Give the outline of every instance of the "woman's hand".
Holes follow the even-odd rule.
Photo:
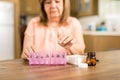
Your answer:
[[[63,33],[59,35],[58,44],[67,49],[71,49],[69,48],[73,45],[74,37],[73,39],[72,35],[68,34],[65,34]]]
[[[29,59],[30,52],[31,53],[37,52],[36,51],[34,47],[30,47],[30,48],[25,49],[23,52],[21,57],[24,59],[30,60]]]

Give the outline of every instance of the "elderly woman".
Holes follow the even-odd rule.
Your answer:
[[[83,37],[81,26],[79,22],[76,18],[70,17],[69,13],[70,11],[70,1],[68,0],[39,0],[40,8],[40,16],[32,19],[30,21],[25,32],[24,44],[23,45],[22,58],[30,60],[29,59],[29,53],[32,52],[39,52],[39,55],[41,51],[45,52],[50,51],[54,53],[55,52],[65,51],[67,55],[68,54],[83,54],[84,52],[85,46],[84,42]]]

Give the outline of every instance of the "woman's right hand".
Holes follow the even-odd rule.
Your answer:
[[[24,49],[21,56],[24,60],[25,59],[29,60],[29,56],[31,52],[32,53],[36,52],[35,48],[31,47],[30,48]]]

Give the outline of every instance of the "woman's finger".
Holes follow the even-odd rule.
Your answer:
[[[33,51],[32,47],[31,47],[27,49],[28,51],[28,53],[34,53],[34,49]]]
[[[33,52],[37,52],[37,50],[35,46],[31,46],[31,48]]]
[[[29,57],[29,53],[28,49],[25,49],[25,50],[23,54],[27,56],[28,57]]]
[[[63,43],[64,45],[71,42],[73,39],[70,35],[69,37],[64,40]]]
[[[58,41],[60,44],[62,39],[65,35],[64,34],[60,34],[58,40]]]
[[[24,59],[30,60],[29,59],[29,55],[28,57],[27,53],[24,52],[21,57]]]
[[[70,35],[66,35],[62,36],[59,42],[61,44],[65,44],[63,43],[69,36]]]
[[[25,54],[22,56],[24,56],[23,59],[25,59],[29,60],[29,56]]]

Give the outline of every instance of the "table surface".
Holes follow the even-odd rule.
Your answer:
[[[21,59],[9,60],[0,61],[0,80],[120,80],[120,50],[115,51],[100,52],[96,52],[96,56],[99,61],[95,67],[81,68],[78,67],[74,65],[68,64],[65,66],[49,66],[45,65],[29,66],[27,62],[25,62]]]

